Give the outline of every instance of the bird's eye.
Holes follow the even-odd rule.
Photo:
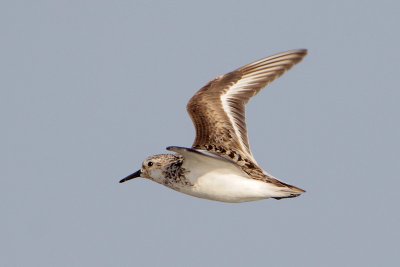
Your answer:
[[[153,166],[153,162],[151,161],[149,162],[148,162],[147,166],[148,164],[148,168],[149,167]]]

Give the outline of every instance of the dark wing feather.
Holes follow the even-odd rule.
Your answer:
[[[252,169],[257,172],[258,177],[264,175],[261,168],[259,168],[251,152],[247,132],[245,117],[245,106],[249,100],[270,83],[303,59],[307,52],[306,50],[293,50],[269,57],[244,66],[234,71],[214,79],[201,89],[192,97],[187,106],[188,111],[196,129],[196,137],[192,148],[200,149],[204,149],[218,154],[224,157],[232,159],[245,169]]]

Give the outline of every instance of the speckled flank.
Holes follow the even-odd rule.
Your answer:
[[[185,177],[185,174],[189,172],[190,171],[188,171],[182,167],[183,162],[183,158],[179,158],[178,160],[172,163],[164,169],[162,173],[163,175],[166,179],[164,182],[167,186],[167,184],[175,187],[177,185],[190,186],[194,185]]]

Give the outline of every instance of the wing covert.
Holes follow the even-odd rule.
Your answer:
[[[192,147],[198,149],[204,149],[221,155],[249,168],[259,168],[251,152],[247,131],[245,117],[245,106],[251,98],[262,90],[266,86],[303,59],[307,52],[306,50],[293,50],[268,57],[242,67],[234,71],[218,77],[211,81],[197,92],[190,100],[187,106],[187,110],[192,120],[196,130],[196,137]]]

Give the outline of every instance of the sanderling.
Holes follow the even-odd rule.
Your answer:
[[[300,49],[286,52],[265,58],[218,77],[211,81],[201,89],[192,97],[187,105],[187,110],[196,129],[196,138],[191,148],[172,146],[166,148],[176,154],[164,154],[151,156],[144,161],[140,170],[122,179],[120,183],[138,177],[147,178],[177,191],[193,196],[206,199],[225,202],[243,202],[271,198],[278,199],[296,197],[306,191],[280,181],[263,170],[253,157],[248,140],[245,118],[245,106],[248,101],[270,83],[303,59],[308,50]]]

